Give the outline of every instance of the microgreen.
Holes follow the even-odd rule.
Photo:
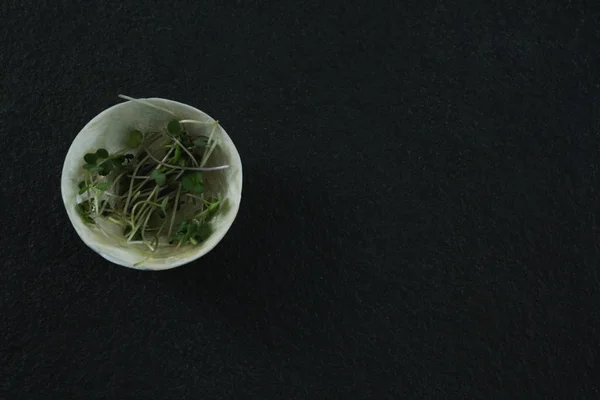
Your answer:
[[[221,204],[220,200],[217,198],[213,198],[208,203],[208,207],[206,210],[207,213],[205,219],[208,221],[212,220],[217,213]]]
[[[129,132],[125,140],[126,149],[138,149],[136,155],[123,151],[111,153],[103,148],[85,154],[83,158],[84,179],[78,183],[78,192],[82,199],[75,209],[84,222],[102,228],[102,224],[97,224],[97,218],[104,218],[120,226],[127,243],[142,243],[151,251],[155,251],[158,246],[170,244],[177,246],[196,245],[206,240],[212,232],[211,221],[222,209],[223,200],[211,194],[210,186],[206,185],[204,174],[213,174],[229,166],[203,167],[217,144],[214,125],[209,137],[192,133],[177,119],[171,119],[161,132],[143,132],[136,130]],[[199,121],[185,120],[185,124]],[[136,101],[140,104],[149,104],[145,101]],[[197,123],[202,126],[209,123]]]
[[[182,185],[183,189],[197,193],[202,193],[204,188],[203,181],[203,177],[202,172],[198,171],[191,171],[185,173],[182,178]]]
[[[98,158],[105,159],[109,157],[109,154],[107,150],[102,148],[96,151],[96,154]]]
[[[195,245],[204,241],[209,237],[212,232],[211,226],[206,222],[200,222],[196,220],[184,220],[181,224],[178,230],[173,237],[172,241],[180,246],[181,245],[191,244]]]
[[[175,119],[170,121],[167,126],[167,130],[170,136],[174,137],[178,137],[181,133],[181,126],[178,120]]]
[[[141,131],[137,130],[132,130],[134,131],[129,132],[126,143],[127,147],[131,148],[135,148],[139,147],[143,140],[143,134]]]
[[[199,148],[205,148],[208,143],[209,138],[205,136],[199,136],[193,143],[194,145]]]
[[[165,185],[166,181],[166,175],[158,170],[156,170],[156,169],[152,171],[151,176],[155,181],[158,186],[162,186]]]
[[[95,164],[88,163],[83,166],[83,168],[91,172],[95,172],[98,173],[102,171],[103,171],[103,167],[99,166]]]
[[[174,162],[172,163],[176,163],[180,160],[181,156],[181,147],[179,146],[178,145],[175,149],[175,154],[172,161]]]
[[[88,164],[95,165],[97,160],[97,155],[93,153],[87,153],[86,155],[85,153],[84,159]]]

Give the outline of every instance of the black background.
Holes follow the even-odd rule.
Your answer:
[[[600,74],[600,28],[597,10],[579,1],[512,6],[505,2],[391,1],[338,4],[313,1],[149,2],[3,1],[0,7],[0,113],[2,200],[0,291],[0,399],[179,399],[246,398],[313,399],[382,398],[440,399],[453,398],[596,399],[600,397],[599,132]],[[97,113],[119,102],[118,92],[137,97],[164,97],[191,104],[219,119],[238,147],[244,166],[244,191],[239,215],[225,239],[202,260],[164,273],[143,272],[112,265],[85,247],[69,224],[59,192],[63,159],[75,135]]]

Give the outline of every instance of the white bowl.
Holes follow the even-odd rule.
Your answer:
[[[66,156],[62,172],[61,183],[62,198],[71,223],[84,243],[107,260],[126,267],[145,270],[163,270],[180,266],[200,258],[214,248],[230,228],[238,212],[242,189],[242,168],[240,156],[231,139],[219,124],[214,136],[220,141],[211,156],[207,166],[214,166],[228,164],[229,168],[205,173],[206,184],[211,190],[218,191],[224,199],[226,205],[213,220],[213,232],[207,240],[195,246],[187,246],[175,254],[163,254],[159,251],[149,258],[140,251],[141,247],[120,244],[93,227],[84,223],[74,208],[80,198],[78,194],[78,184],[83,178],[83,156],[100,148],[104,148],[111,152],[123,149],[127,133],[135,129],[142,131],[161,131],[175,115],[178,120],[187,119],[203,121],[214,121],[210,116],[191,106],[167,99],[157,98],[139,99],[160,107],[156,108],[133,101],[127,101],[106,109],[95,117],[81,130],[72,143]],[[208,126],[197,124],[190,124],[185,126],[191,133],[204,133]]]

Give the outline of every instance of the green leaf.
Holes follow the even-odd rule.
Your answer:
[[[167,130],[170,135],[175,137],[180,135],[181,133],[181,126],[178,120],[172,120],[168,123],[167,128]]]
[[[171,239],[171,243],[177,242],[183,244],[181,245],[190,244],[194,245],[204,241],[212,234],[212,227],[206,222],[202,222],[200,223],[194,220],[182,222],[178,230]]]
[[[203,176],[201,171],[191,171],[184,174],[182,178],[182,187],[186,190],[191,191],[195,193],[203,193]]]
[[[78,209],[83,212],[86,213],[90,213],[92,209],[92,204],[90,200],[88,199],[89,200],[85,200],[78,204],[77,205]]]
[[[93,153],[86,153],[84,157],[85,162],[89,164],[95,164],[97,160],[97,155]]]
[[[187,148],[192,147],[193,145],[190,137],[186,132],[182,132],[179,139],[183,146],[184,146]]]
[[[76,211],[83,221],[85,223],[91,224],[95,224],[93,218],[89,215],[90,211],[90,205],[89,201],[85,201],[76,205]]]
[[[204,188],[202,183],[197,183],[192,190],[194,192],[198,194],[202,193]]]
[[[80,189],[78,193],[79,194],[81,195],[82,194],[88,191],[89,187],[85,186],[81,188]]]
[[[113,168],[113,164],[110,162],[106,162],[99,166],[101,169],[102,170],[98,171],[99,175],[104,176],[105,176],[109,175]]]
[[[184,175],[181,179],[181,186],[186,190],[192,190],[196,185],[190,176],[188,176]]]
[[[143,140],[143,133],[138,130],[134,130],[129,133],[127,138],[126,145],[131,148],[135,148],[139,147]]]
[[[165,185],[166,181],[166,175],[158,170],[156,170],[156,169],[152,171],[151,176],[155,181],[158,186],[162,186]]]
[[[96,190],[97,189],[103,191],[107,190],[110,186],[111,185],[107,182],[102,182],[95,185]]]
[[[179,145],[176,145],[175,150],[175,154],[172,160],[171,161],[172,164],[174,164],[178,162],[182,154],[181,149]]]
[[[86,164],[82,167],[85,169],[91,172],[99,172],[103,171],[103,167],[95,165],[96,164]]]
[[[86,185],[85,181],[80,181],[78,185],[79,189],[82,189],[86,187]]]
[[[205,136],[201,136],[194,140],[193,144],[197,147],[202,148],[206,147],[209,138]]]
[[[193,178],[190,174],[186,174],[182,176],[182,181],[181,179],[183,189],[188,190],[192,190],[195,186],[195,182]]]
[[[206,216],[206,221],[209,221],[213,219],[219,209],[220,205],[220,201],[217,199],[212,199],[210,200],[211,202],[209,206],[208,205],[208,210]]]
[[[96,155],[100,158],[105,159],[109,157],[109,154],[107,150],[102,148],[96,151]]]
[[[194,234],[194,238],[199,242],[202,242],[206,240],[212,233],[212,229],[210,225],[210,224],[203,222],[196,229]]]
[[[124,158],[123,156],[120,156],[110,160],[107,160],[108,163],[109,161],[112,165],[112,169],[114,170],[118,170],[123,166]]]

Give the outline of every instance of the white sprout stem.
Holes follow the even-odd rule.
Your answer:
[[[199,200],[203,201],[203,199],[201,197],[194,195],[190,193],[186,193],[186,197],[187,196],[198,199]]]
[[[131,101],[151,107],[168,113],[175,117],[177,117],[173,112],[167,109],[160,106],[154,104],[143,99],[138,99],[128,96],[119,93],[118,97],[127,100]]]
[[[181,170],[175,178],[175,181],[178,181],[181,177],[185,171],[186,170]]]
[[[149,196],[148,196],[147,200],[141,201],[137,203],[132,207],[131,216],[131,225],[134,226],[135,224],[135,214],[136,208],[142,204],[145,205],[149,203],[151,203],[152,198],[154,195],[158,187],[156,185],[153,190]]]
[[[116,219],[110,216],[106,219],[122,227],[125,226],[125,222],[124,224],[123,221]]]
[[[209,125],[215,122],[216,121],[201,121],[188,119],[184,119],[179,121],[180,124],[188,124],[205,125]]]
[[[154,161],[163,166],[169,167],[174,169],[188,171],[211,171],[224,169],[229,168],[229,165],[225,165],[214,167],[197,167],[199,168],[191,167],[182,167],[170,164],[165,163],[159,160],[152,155],[148,151],[148,156],[154,160]]]
[[[175,215],[176,213],[180,195],[181,189],[181,184],[179,184],[175,199],[173,211],[170,223],[168,232],[167,237],[171,237],[172,230],[175,219]]]
[[[212,140],[214,135],[216,131],[216,129],[219,125],[218,121],[215,121],[213,128],[209,136],[208,140],[207,144],[208,143]]]
[[[138,224],[137,226],[132,224],[132,230],[127,238],[127,242],[130,243],[132,242],[132,239],[135,234],[140,229],[141,225]],[[146,209],[142,209],[144,210],[140,213],[139,219],[141,220],[146,214],[148,212],[152,209],[150,208]]]
[[[145,235],[145,231],[150,218],[155,210],[152,208],[150,208],[141,230],[141,235],[144,243],[149,247],[151,251],[155,251],[155,247],[152,247],[152,242],[148,242]]]
[[[136,267],[144,263],[148,260],[152,258],[152,254],[147,254],[146,257],[143,258],[137,262],[132,265],[135,267]]]
[[[112,195],[111,191],[112,192],[115,186],[124,175],[126,173],[121,173],[121,174],[117,176],[117,177],[113,182],[109,190],[104,192],[105,195]],[[108,201],[106,200],[103,205],[101,211],[100,209],[100,214],[102,214],[105,210],[108,204]]]
[[[201,162],[201,167],[204,167],[210,156],[216,147],[218,141],[214,140],[210,148],[205,154]]]
[[[126,214],[131,198],[132,193],[133,195],[133,190],[134,180],[132,179],[130,183],[129,191],[123,211]],[[148,155],[144,157],[134,171],[134,175],[137,175],[137,173],[143,164],[147,159],[150,156]]]
[[[156,242],[156,246],[157,248],[160,242],[159,238],[162,231],[166,225],[167,221],[166,219],[165,219],[158,230],[155,236]]]
[[[133,172],[136,177],[139,169],[145,160],[149,157],[155,160],[160,164],[160,161],[156,160],[150,153],[148,149],[146,149],[148,154],[147,155],[140,163],[140,164],[137,169]],[[141,191],[141,189],[151,178],[149,175],[145,180],[138,185],[136,187],[138,191]],[[173,151],[175,149],[170,149],[164,157],[163,160],[169,159],[168,158]],[[128,202],[126,202],[126,206],[124,210],[126,211],[127,210]],[[153,169],[158,169],[160,165],[158,165]],[[131,185],[133,185],[133,178],[131,181]],[[133,188],[130,188],[130,192],[131,190]]]
[[[203,167],[206,163],[213,150],[216,145],[217,141],[213,139],[216,131],[219,126],[218,122],[217,120],[209,136],[207,141],[207,145],[211,142],[211,146],[208,151],[205,152],[202,158],[200,166]]]

